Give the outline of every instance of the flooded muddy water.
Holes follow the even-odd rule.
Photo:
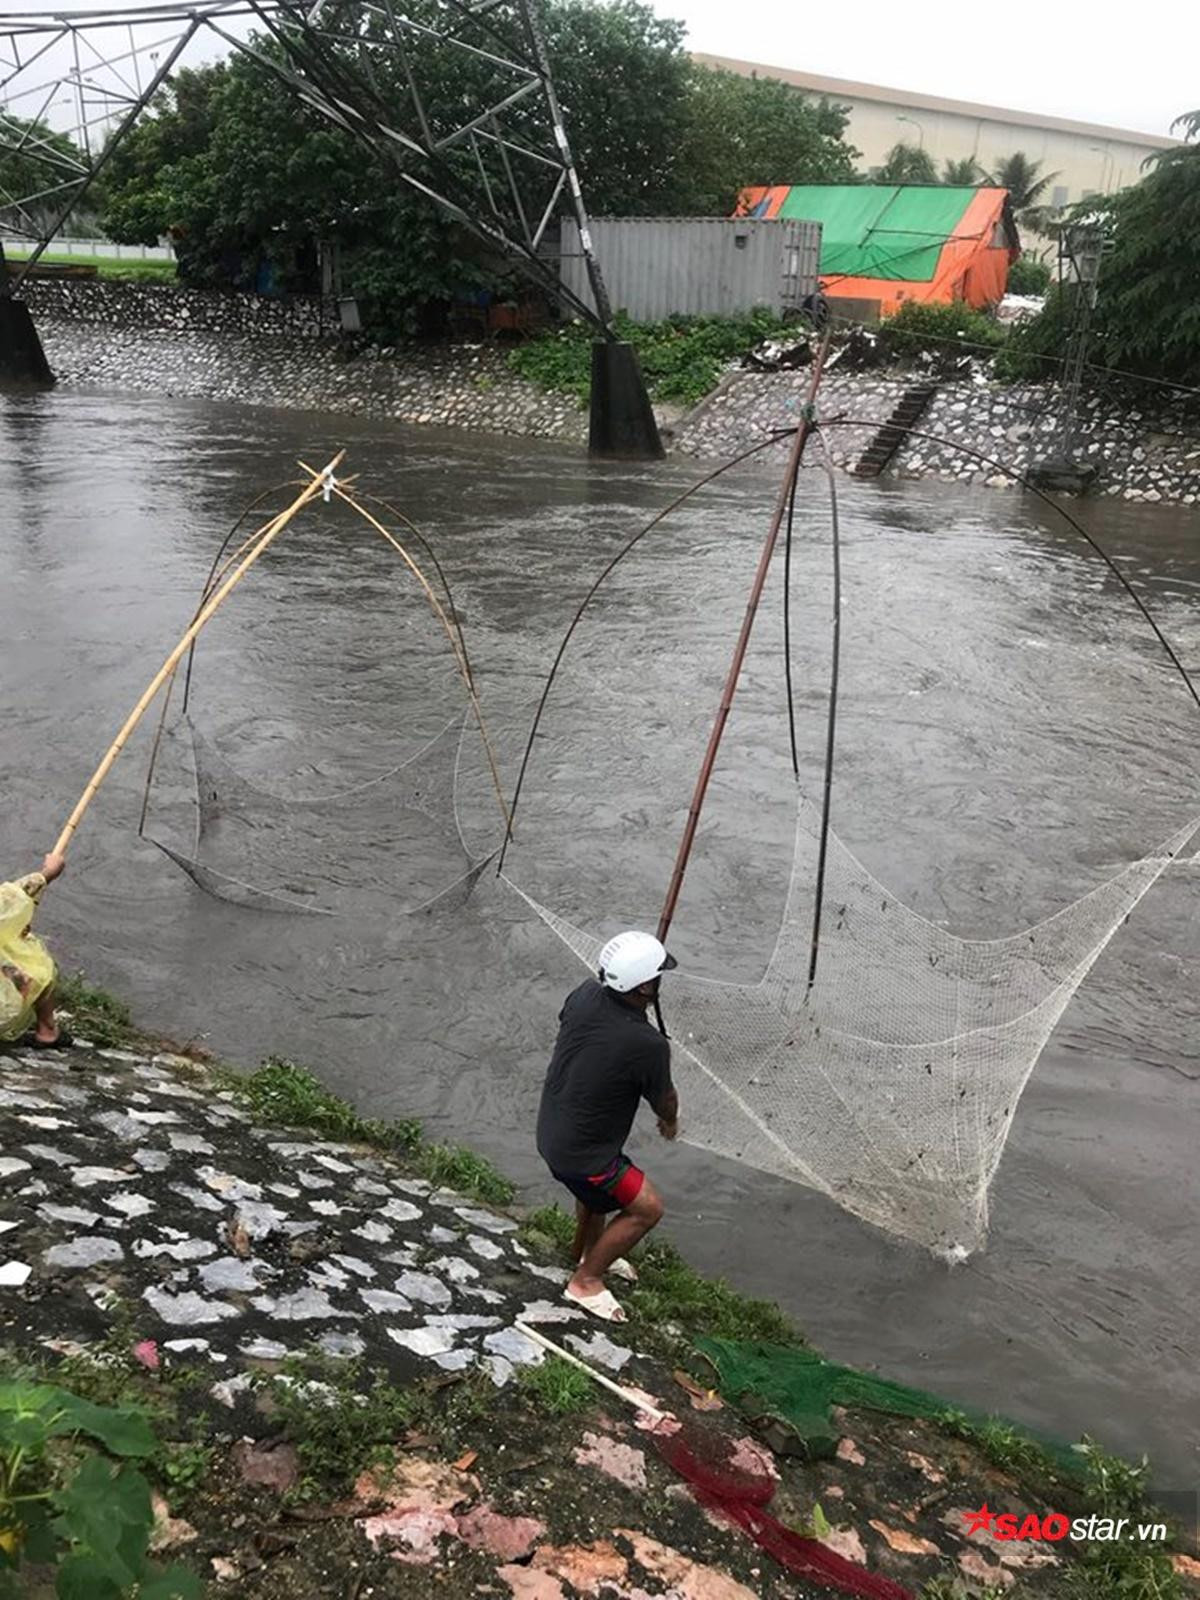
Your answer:
[[[1074,1438],[1086,1428],[1114,1448],[1153,1454],[1163,1486],[1195,1487],[1198,1472],[1200,1135],[1199,867],[1171,868],[1112,942],[1065,1015],[1028,1086],[994,1187],[989,1248],[956,1271],[840,1212],[827,1198],[643,1132],[637,1143],[668,1201],[672,1234],[699,1267],[782,1303],[830,1354]],[[345,444],[360,484],[400,506],[433,540],[455,591],[507,781],[557,639],[588,584],[627,535],[700,474],[694,463],[602,468],[554,447],[215,405],[67,393],[0,400],[0,857],[13,874],[41,857],[140,689],[185,626],[217,544],[253,494]],[[1064,905],[1196,814],[1199,713],[1115,581],[1049,510],[1015,493],[841,480],[845,581],[843,684],[833,822],[872,871],[924,915],[972,938],[1009,934]],[[415,840],[396,827],[386,791],[315,844],[340,917],[293,917],[235,907],[206,895],[136,833],[150,732],[144,728],[90,812],[40,923],[62,957],[126,996],[147,1024],[249,1063],[271,1051],[313,1064],[334,1089],[375,1115],[420,1115],[434,1133],[483,1148],[540,1200],[551,1192],[532,1147],[536,1102],[562,996],[579,978],[568,952],[488,873],[465,909],[413,918]],[[648,537],[601,595],[567,660],[534,754],[508,869],[531,893],[598,931],[654,921],[768,513],[779,462],[733,472]],[[199,654],[193,712],[224,755],[267,789],[325,795],[374,778],[413,753],[462,706],[448,651],[391,549],[333,507],[298,521],[214,623]],[[775,580],[766,600],[672,939],[680,960],[703,973],[755,981],[773,941],[787,872],[792,791]],[[1191,512],[1097,502],[1081,512],[1152,606],[1185,662],[1200,671],[1200,530]],[[806,474],[797,531],[794,637],[801,778],[819,783],[828,674],[829,528],[823,479]],[[481,778],[464,774],[465,837],[481,852],[495,845],[497,821]]]

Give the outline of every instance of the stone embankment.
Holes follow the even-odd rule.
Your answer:
[[[1003,488],[1052,451],[1059,428],[1058,391],[1039,385],[1006,386],[973,380],[948,382],[940,388],[917,423],[918,433],[899,448],[884,476],[906,479],[926,478]],[[1074,455],[1097,467],[1097,492],[1136,501],[1195,505],[1200,499],[1200,411],[1181,397],[1159,401],[1153,392],[1117,398],[1085,393],[1075,434]],[[793,426],[809,385],[805,371],[766,373],[736,370],[680,426],[673,441],[677,452],[708,458],[732,455],[778,428]],[[923,378],[918,375],[838,374],[835,369],[822,384],[820,407],[835,464],[850,471],[909,389]]]
[[[25,287],[52,366],[63,385],[374,417],[583,444],[587,436],[586,412],[573,397],[541,390],[512,372],[503,345],[347,346],[337,333],[335,310],[315,298],[282,301],[137,283],[45,280]],[[1002,386],[977,377],[944,383],[918,422],[921,433],[900,446],[884,475],[1004,487],[1053,450],[1060,427],[1058,391],[1039,385]],[[1097,492],[1133,501],[1195,505],[1200,497],[1200,410],[1191,397],[1143,384],[1124,392],[1084,393],[1072,453],[1097,468]],[[807,391],[808,373],[753,371],[731,368],[714,393],[683,418],[663,412],[664,434],[675,453],[706,459],[726,458],[793,424]],[[835,368],[822,387],[821,408],[835,465],[851,472],[920,372],[840,374]]]
[[[969,1513],[983,1502],[1018,1519],[1045,1511],[1044,1493],[993,1467],[968,1438],[936,1422],[833,1407],[827,1420],[805,1418],[829,1449],[794,1451],[799,1434],[774,1420],[755,1437],[737,1408],[710,1390],[689,1338],[721,1318],[743,1338],[766,1328],[795,1340],[775,1311],[694,1277],[672,1256],[645,1259],[628,1326],[604,1328],[561,1299],[567,1272],[537,1216],[527,1221],[415,1175],[414,1165],[377,1147],[264,1123],[234,1079],[149,1047],[101,1049],[83,1045],[58,1053],[0,1052],[0,1422],[7,1378],[38,1375],[95,1401],[136,1406],[155,1426],[153,1549],[188,1566],[223,1594],[248,1600],[509,1596],[513,1600],[795,1600],[824,1591],[908,1600],[929,1581],[1054,1598],[1080,1555],[1071,1547],[997,1542]],[[533,1327],[627,1392],[623,1400],[552,1355],[521,1327]],[[1200,1564],[1179,1553],[1160,1577],[1187,1581]],[[50,1572],[27,1565],[29,1594],[50,1594]],[[688,1453],[699,1451],[709,1489],[698,1488]]]

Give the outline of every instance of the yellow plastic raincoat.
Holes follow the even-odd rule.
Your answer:
[[[23,1035],[33,1025],[36,1002],[53,983],[56,973],[54,961],[44,944],[31,930],[31,923],[41,894],[46,886],[46,879],[38,872],[15,881],[0,883],[0,1041],[10,1041]]]

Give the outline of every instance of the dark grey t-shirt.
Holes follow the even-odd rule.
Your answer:
[[[593,1176],[602,1173],[618,1155],[630,1131],[640,1100],[659,1105],[671,1086],[669,1042],[640,1011],[631,1007],[593,978],[583,983],[567,997],[560,1014],[560,1028],[543,1089],[537,1125],[537,1149],[553,1172],[576,1176]]]

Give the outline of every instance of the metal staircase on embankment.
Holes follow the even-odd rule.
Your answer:
[[[863,478],[875,478],[881,475],[906,437],[906,430],[914,426],[939,388],[937,383],[926,383],[906,390],[892,412],[888,420],[876,433],[854,469],[854,475]]]

